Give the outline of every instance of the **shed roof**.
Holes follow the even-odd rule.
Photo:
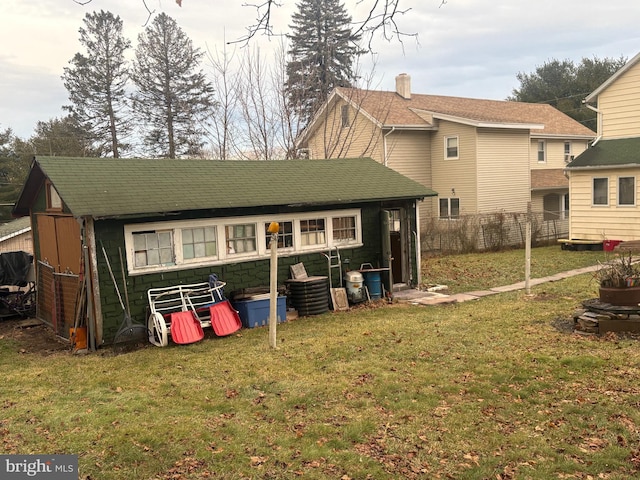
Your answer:
[[[151,214],[195,210],[271,206],[335,204],[404,199],[418,199],[437,195],[434,191],[368,158],[316,160],[238,161],[199,160],[82,158],[38,157],[34,163],[13,212],[15,216],[26,216],[45,178],[53,184],[61,198],[75,216],[111,217],[126,216],[142,216]]]
[[[636,166],[640,165],[640,137],[634,138],[601,140],[576,157],[565,167],[570,170],[572,169],[594,167],[607,167]]]

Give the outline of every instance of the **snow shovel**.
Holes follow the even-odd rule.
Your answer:
[[[104,246],[101,241],[102,251],[120,303],[124,313],[124,319],[114,337],[113,344],[136,341],[147,336],[148,333],[146,325],[132,322],[129,310],[125,306]],[[124,288],[126,293],[126,280],[124,272],[122,268],[123,279],[125,282]],[[122,262],[122,257],[120,257],[121,261],[121,268],[123,267]],[[127,295],[127,304],[128,302],[128,293]]]

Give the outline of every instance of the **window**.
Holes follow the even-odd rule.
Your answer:
[[[356,219],[352,216],[347,217],[335,217],[332,219],[333,225],[333,240],[337,243],[350,243],[356,239]]]
[[[619,177],[618,182],[618,205],[624,205],[631,206],[635,205],[635,177]]]
[[[546,148],[545,141],[540,140],[542,141],[538,141],[538,149],[537,158],[538,162],[546,162]]]
[[[608,205],[608,178],[593,178],[593,205]]]
[[[322,245],[326,244],[325,227],[325,218],[317,218],[319,219],[300,220],[301,241],[303,247],[307,246]]]
[[[255,224],[239,224],[237,225],[229,225],[225,226],[225,237],[227,248],[227,253],[233,255],[238,255],[256,252],[256,229]]]
[[[564,159],[566,163],[568,163],[573,160],[572,150],[572,146],[570,141],[565,141],[564,144]]]
[[[289,221],[285,221],[283,222],[279,222],[278,241],[278,248],[292,248],[294,245],[293,222]],[[266,246],[267,249],[270,249],[271,236],[268,232],[270,222],[264,223],[264,227]]]
[[[452,137],[445,137],[445,159],[456,159],[459,157],[458,146],[458,136]]]
[[[171,230],[166,231],[151,231],[136,233],[133,236],[134,252],[134,263],[135,267],[141,267],[167,265],[171,265],[175,263],[173,244],[173,235]]]
[[[350,127],[349,106],[350,105],[343,105],[341,108],[341,116],[342,126],[343,128]]]
[[[62,202],[60,197],[56,189],[51,183],[47,182],[46,186],[47,198],[47,210],[62,210]]]
[[[156,222],[125,225],[124,229],[128,268],[131,275],[215,266],[226,263],[267,259],[271,256],[270,245],[271,235],[266,231],[272,221],[279,222],[278,247],[278,256],[291,256],[312,252],[326,252],[327,248],[362,247],[362,232],[361,209],[349,209],[280,215],[263,215]]]
[[[460,209],[459,206],[459,198],[442,198],[439,200],[440,214],[440,219],[447,219],[458,218]]]
[[[183,260],[189,260],[198,258],[213,257],[217,257],[217,237],[216,226],[211,227],[187,228],[181,230],[182,236],[182,242]]]

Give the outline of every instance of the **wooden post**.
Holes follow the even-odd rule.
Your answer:
[[[271,253],[270,272],[270,305],[269,328],[269,343],[271,348],[277,348],[277,341],[276,337],[277,331],[277,259],[277,241],[279,226],[277,222],[273,222],[268,226],[268,231],[271,235],[270,244]]]
[[[527,209],[526,229],[525,252],[525,291],[526,295],[530,295],[531,290],[530,285],[530,279],[531,257],[531,202],[528,202]]]

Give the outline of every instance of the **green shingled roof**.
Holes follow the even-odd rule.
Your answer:
[[[625,138],[627,139],[601,140],[594,146],[589,148],[579,155],[567,165],[568,169],[576,168],[634,165],[640,165],[640,138]]]
[[[44,176],[50,180],[67,206],[75,216],[112,217],[205,209],[292,205],[318,205],[400,199],[415,199],[437,195],[432,190],[370,159],[242,161],[78,158],[42,157],[36,159],[13,213],[26,215]]]

